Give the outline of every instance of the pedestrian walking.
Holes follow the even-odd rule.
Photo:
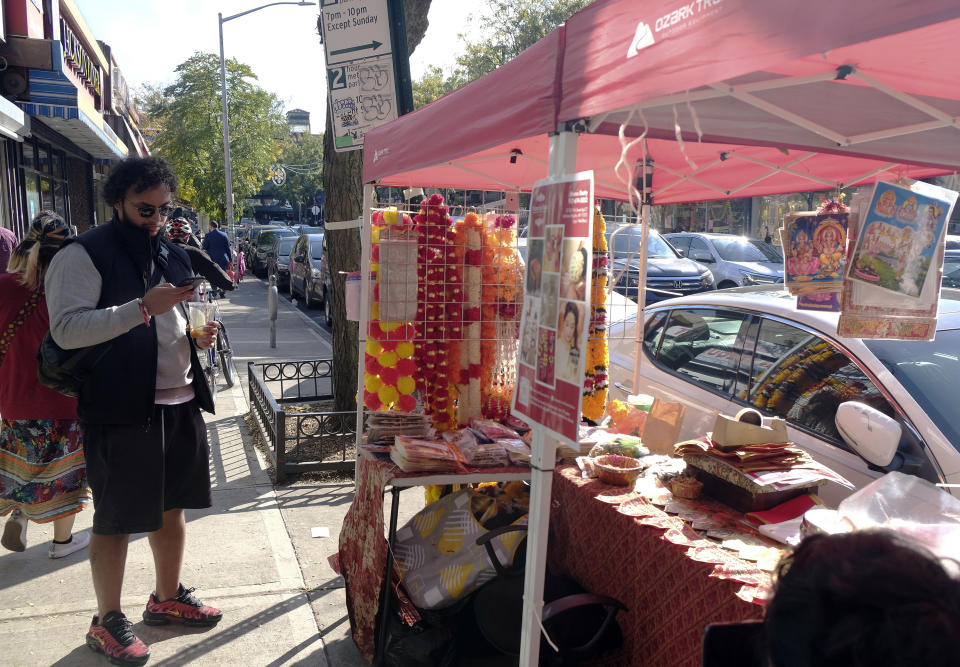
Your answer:
[[[234,281],[205,251],[200,248],[198,244],[194,245],[189,222],[183,218],[177,218],[168,221],[165,228],[166,237],[185,251],[189,257],[194,270],[208,280],[213,286],[221,290],[234,290]]]
[[[37,351],[50,326],[42,280],[51,260],[71,233],[69,226],[55,212],[44,210],[33,219],[28,236],[13,251],[8,272],[0,277],[0,359],[0,516],[11,515],[5,525],[0,542],[7,550],[25,551],[28,520],[40,523],[53,522],[54,538],[48,550],[49,558],[61,558],[85,548],[91,539],[88,531],[72,533],[76,515],[89,501],[76,400],[57,393],[37,382]]]
[[[129,534],[147,532],[155,567],[155,587],[142,614],[145,623],[214,626],[221,618],[221,611],[200,602],[180,581],[186,536],[184,508],[208,508],[211,504],[208,443],[200,408],[213,413],[213,402],[196,351],[214,346],[218,326],[211,322],[196,340],[187,335],[187,317],[182,302],[195,295],[190,283],[194,270],[186,253],[163,237],[164,218],[174,210],[170,204],[178,183],[168,164],[160,158],[128,158],[113,167],[103,189],[105,202],[115,210],[111,222],[88,231],[56,255],[45,277],[52,337],[63,348],[72,349],[109,342],[109,349],[80,389],[78,408],[94,505],[90,560],[98,608],[86,636],[87,645],[116,664],[142,665],[149,658],[149,649],[134,633],[131,622],[122,612],[121,595]]]

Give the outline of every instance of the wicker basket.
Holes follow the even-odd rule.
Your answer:
[[[700,496],[703,487],[702,483],[694,477],[684,476],[674,478],[670,483],[670,488],[673,495],[678,498],[689,499],[694,499]]]
[[[638,459],[613,454],[599,456],[594,459],[595,466],[600,480],[608,484],[622,486],[632,486],[644,467]]]

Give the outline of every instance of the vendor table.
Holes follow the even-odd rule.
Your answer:
[[[561,464],[554,471],[548,564],[552,572],[569,575],[589,591],[620,599],[629,609],[616,616],[623,630],[622,665],[676,667],[701,665],[702,634],[709,623],[742,621],[762,617],[762,601],[769,588],[770,576],[699,535],[677,518],[669,515],[630,490],[583,478],[577,465]]]
[[[367,660],[382,660],[390,602],[390,587],[383,584],[393,569],[393,555],[387,544],[392,544],[396,533],[400,490],[416,486],[530,480],[530,469],[526,467],[480,468],[461,473],[405,473],[389,460],[377,458],[362,448],[358,457],[355,497],[342,526],[339,547],[339,564],[345,581],[347,606],[354,642]],[[392,499],[388,537],[384,540],[383,499],[384,488],[391,486]],[[380,629],[379,636],[374,637],[375,627]]]

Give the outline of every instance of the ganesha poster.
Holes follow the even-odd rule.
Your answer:
[[[781,234],[785,268],[785,287],[793,294],[799,295],[821,292],[839,291],[844,273],[848,218],[847,213],[835,212],[825,213],[803,212],[789,215],[785,219]]]
[[[848,276],[850,280],[869,284],[907,297],[919,297],[927,280],[939,280],[939,267],[932,267],[944,230],[951,205],[947,202],[926,196],[909,188],[886,182],[878,182],[866,210],[860,212],[862,220],[853,250]]]

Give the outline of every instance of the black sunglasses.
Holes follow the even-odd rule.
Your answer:
[[[175,210],[174,206],[168,204],[158,207],[152,205],[140,207],[135,207],[139,215],[144,218],[151,218],[158,210],[161,217],[167,217]]]

